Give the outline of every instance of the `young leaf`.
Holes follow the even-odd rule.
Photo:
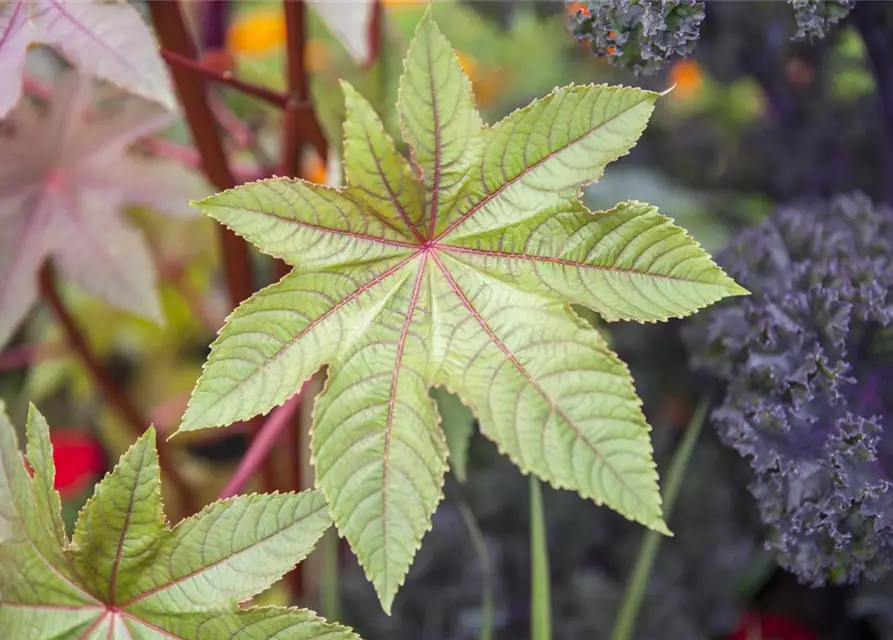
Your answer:
[[[238,604],[265,589],[306,556],[331,523],[321,492],[241,496],[214,504],[170,530],[164,521],[154,429],[149,429],[122,458],[115,470],[104,478],[80,514],[71,542],[67,541],[59,514],[59,497],[52,488],[54,471],[47,424],[33,406],[28,417],[28,458],[35,475],[30,479],[16,443],[15,433],[0,404],[0,627],[8,637],[18,640],[166,638],[188,640],[215,640],[226,637],[346,640],[360,640],[351,630],[325,622],[310,611],[284,608],[239,608]]]
[[[160,57],[153,37],[135,9],[125,1],[91,0],[68,2],[61,0],[1,0],[0,5],[0,117],[5,116],[19,101],[28,47],[37,42],[55,47],[86,73],[100,77],[173,110],[176,105],[164,64]]]
[[[0,345],[5,342],[37,298],[36,275],[44,260],[52,257],[61,272],[76,283],[115,306],[155,319],[161,317],[151,256],[139,233],[120,214],[122,204],[145,204],[173,214],[188,214],[187,199],[204,191],[204,183],[182,167],[129,151],[131,143],[169,124],[173,116],[156,105],[106,86],[92,87],[88,80],[69,70],[58,77],[49,106],[26,98],[0,123],[0,324]]]
[[[224,425],[268,411],[290,398],[320,366],[329,365],[328,383],[315,408],[312,443],[315,472],[340,532],[349,540],[388,611],[440,499],[447,452],[429,389],[440,384],[454,391],[479,420],[482,430],[523,469],[561,488],[569,488],[655,530],[665,532],[648,427],[626,366],[612,353],[597,332],[570,311],[570,303],[590,307],[608,319],[660,320],[686,315],[723,297],[743,293],[680,228],[645,204],[628,201],[607,212],[591,213],[577,199],[581,186],[597,179],[608,163],[629,151],[644,128],[659,94],[627,87],[565,86],[489,128],[483,127],[457,58],[432,21],[424,19],[405,62],[398,107],[413,163],[401,157],[368,103],[346,85],[345,166],[347,188],[333,189],[295,180],[275,179],[245,185],[203,200],[196,205],[267,252],[294,265],[293,273],[249,299],[232,314],[214,345],[180,427],[181,431]]]

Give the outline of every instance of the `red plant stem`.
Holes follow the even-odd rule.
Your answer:
[[[303,487],[301,470],[302,466],[302,449],[310,443],[305,441],[300,414],[296,412],[293,420],[292,428],[287,431],[286,436],[287,460],[291,470],[289,486],[296,491],[301,491]],[[291,266],[284,262],[277,260],[274,266],[276,278],[280,279],[291,272]],[[295,398],[300,398],[303,394],[303,388]]]
[[[247,125],[234,113],[229,108],[225,103],[221,96],[215,93],[208,94],[210,107],[222,129],[239,147],[246,148],[256,143],[256,133]],[[240,181],[237,176],[236,181],[238,184]]]
[[[232,188],[236,182],[231,170],[209,99],[202,66],[195,63],[195,47],[184,20],[179,0],[157,0],[148,3],[156,32],[167,58],[179,99],[184,111],[195,146],[199,153],[202,169],[211,183],[221,190]],[[221,224],[219,231],[231,309],[236,307],[254,292],[250,250],[246,242]],[[264,481],[270,491],[276,487],[275,470],[271,467],[264,469]],[[260,420],[252,420],[248,425],[256,434],[261,426]],[[189,64],[171,64],[172,56]]]
[[[306,9],[303,0],[284,0],[283,4],[286,30],[287,63],[286,67],[288,98],[285,108],[282,145],[281,172],[284,176],[297,177],[302,143],[299,130],[300,106],[309,102],[309,86],[305,61]]]
[[[376,0],[374,5],[372,17],[369,26],[369,42],[370,46],[369,53],[369,58],[365,64],[372,65],[379,57],[381,52],[383,25],[383,4],[381,0]]]
[[[287,459],[291,473],[288,477],[289,481],[289,486],[298,492],[303,489],[301,473],[303,448],[310,444],[304,442],[303,434],[300,428],[301,424],[300,416],[296,413],[292,421],[292,427],[287,431],[286,436]],[[302,398],[297,402],[302,403]]]
[[[244,93],[268,102],[276,106],[285,107],[289,97],[280,92],[236,78],[231,71],[219,71],[211,68],[189,57],[166,50],[162,50],[161,55],[171,67],[181,67],[195,72],[210,81],[224,84]]]
[[[320,125],[315,115],[310,98],[310,87],[306,65],[305,49],[306,37],[306,7],[303,0],[283,0],[286,34],[287,63],[286,67],[288,99],[286,103],[283,125],[282,152],[280,171],[283,176],[298,177],[300,156],[304,144],[312,144],[322,161],[326,162],[327,152],[327,144]]]
[[[240,493],[251,476],[263,465],[271,450],[278,442],[282,433],[292,422],[292,418],[300,404],[300,394],[294,396],[283,405],[275,409],[264,422],[233,475],[219,496],[220,499],[230,498]]]
[[[282,141],[282,155],[280,161],[280,173],[287,177],[299,177],[300,157],[305,144],[312,144],[323,163],[327,158],[327,144],[313,109],[310,94],[310,87],[305,55],[306,33],[306,7],[303,0],[283,0],[283,6],[286,29],[286,45],[287,55],[286,78],[288,97],[283,120]],[[289,417],[288,462],[292,469],[292,485],[297,492],[302,489],[301,475],[303,442],[300,417],[296,410],[302,401],[303,389],[288,402],[294,403],[293,415]],[[304,591],[304,574],[302,565],[298,565],[287,577],[294,598],[299,601]],[[278,260],[274,268],[278,279],[290,272],[290,266]]]
[[[180,65],[169,64],[176,90],[185,114],[194,143],[199,153],[203,171],[211,183],[221,190],[232,188],[235,183],[207,96],[207,89],[204,76],[194,69]],[[233,308],[253,293],[251,258],[247,242],[220,224],[219,230],[230,301]],[[164,49],[183,58],[194,59],[195,49],[184,20],[178,0],[158,0],[147,3],[157,35]]]
[[[141,436],[149,426],[148,422],[92,351],[84,335],[69,312],[57,289],[52,265],[46,264],[42,269],[39,276],[41,293],[51,308],[57,320],[61,324],[71,349],[75,352],[109,403],[119,412],[136,436]],[[192,491],[175,466],[171,464],[169,451],[165,439],[158,439],[156,443],[160,467],[176,490],[185,511],[189,514],[196,512],[196,502]]]

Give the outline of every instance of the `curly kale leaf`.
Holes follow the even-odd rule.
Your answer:
[[[695,365],[728,382],[726,397],[712,417],[723,441],[749,459],[756,475],[751,487],[764,521],[774,531],[767,546],[777,551],[780,563],[808,583],[847,582],[882,576],[892,564],[893,550],[893,402],[883,383],[893,372],[893,361],[883,343],[891,315],[889,295],[893,282],[893,211],[858,195],[783,209],[767,221],[744,232],[719,260],[754,296],[721,306],[686,328],[686,337]]]
[[[663,67],[673,58],[686,56],[691,53],[699,36],[700,23],[704,18],[704,2],[700,0],[597,0],[584,3],[586,8],[578,10],[570,20],[570,30],[580,41],[589,41],[593,53],[608,58],[613,64],[631,69],[638,73],[651,73]]]
[[[806,39],[810,40],[824,37],[831,28],[847,16],[855,4],[855,0],[788,0],[793,9],[798,28],[795,39]]]
[[[701,0],[587,0],[582,4],[569,19],[569,30],[580,42],[588,42],[593,54],[606,58],[614,65],[631,70],[638,74],[651,74],[661,69],[676,58],[684,58],[692,53],[700,35],[701,24],[705,18],[705,2]],[[855,0],[787,0],[794,13],[798,30],[793,38],[810,40],[824,37],[831,28],[847,16],[855,4]]]

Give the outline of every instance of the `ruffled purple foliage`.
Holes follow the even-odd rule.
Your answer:
[[[578,11],[570,19],[569,28],[578,40],[588,42],[593,53],[609,59],[611,63],[632,70],[637,73],[651,73],[663,67],[673,58],[686,56],[691,53],[699,36],[700,23],[705,17],[703,0],[591,0],[585,3],[587,11]]]
[[[755,476],[750,487],[765,522],[772,530],[767,546],[776,551],[781,564],[807,583],[854,582],[862,577],[879,578],[893,562],[893,388],[893,350],[885,347],[890,331],[893,278],[893,209],[875,205],[864,196],[856,195],[784,208],[762,223],[743,232],[718,260],[736,280],[753,294],[700,314],[683,331],[695,365],[728,383],[725,398],[711,416],[722,440],[750,460]]]
[[[584,0],[585,10],[578,10],[569,18],[569,29],[577,39],[588,43],[593,54],[606,58],[613,64],[633,71],[637,74],[650,74],[664,67],[675,58],[688,56],[694,50],[700,35],[700,27],[705,18],[706,3],[702,0]],[[852,10],[856,0],[788,0],[795,17],[797,29],[794,39],[811,41],[822,38]]]

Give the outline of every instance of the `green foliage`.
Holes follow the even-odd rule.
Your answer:
[[[474,429],[474,415],[462,402],[460,398],[442,388],[435,388],[431,394],[437,405],[437,411],[441,418],[441,424],[445,437],[449,455],[451,469],[457,480],[464,483],[467,479],[468,449]]]
[[[0,626],[5,636],[19,640],[142,638],[218,639],[223,637],[260,640],[269,638],[359,640],[349,629],[329,624],[308,610],[265,607],[240,609],[239,603],[263,591],[306,556],[331,523],[322,494],[315,491],[292,494],[251,495],[218,502],[169,530],[163,515],[154,429],[148,430],[122,458],[117,467],[103,479],[81,512],[69,542],[60,515],[60,500],[53,487],[55,473],[47,423],[32,405],[27,424],[27,459],[34,473],[31,478],[19,452],[14,430],[0,404]]]
[[[186,431],[225,425],[267,412],[289,399],[318,368],[329,365],[329,382],[316,403],[312,439],[314,469],[340,533],[348,539],[388,611],[441,497],[448,452],[429,388],[442,385],[455,393],[480,421],[482,431],[525,472],[577,492],[655,530],[666,533],[648,431],[628,370],[594,330],[570,310],[569,304],[587,306],[608,320],[656,321],[683,316],[724,297],[743,293],[680,228],[646,204],[627,201],[608,211],[592,213],[578,199],[581,187],[600,178],[606,165],[629,151],[643,130],[659,94],[630,87],[566,86],[485,128],[473,102],[470,84],[449,44],[429,18],[422,20],[407,56],[397,104],[404,139],[411,149],[411,162],[401,156],[368,102],[346,84],[345,188],[334,189],[298,180],[272,179],[244,185],[200,201],[195,205],[268,253],[294,265],[293,272],[243,303],[229,318],[214,345],[179,429]]]

